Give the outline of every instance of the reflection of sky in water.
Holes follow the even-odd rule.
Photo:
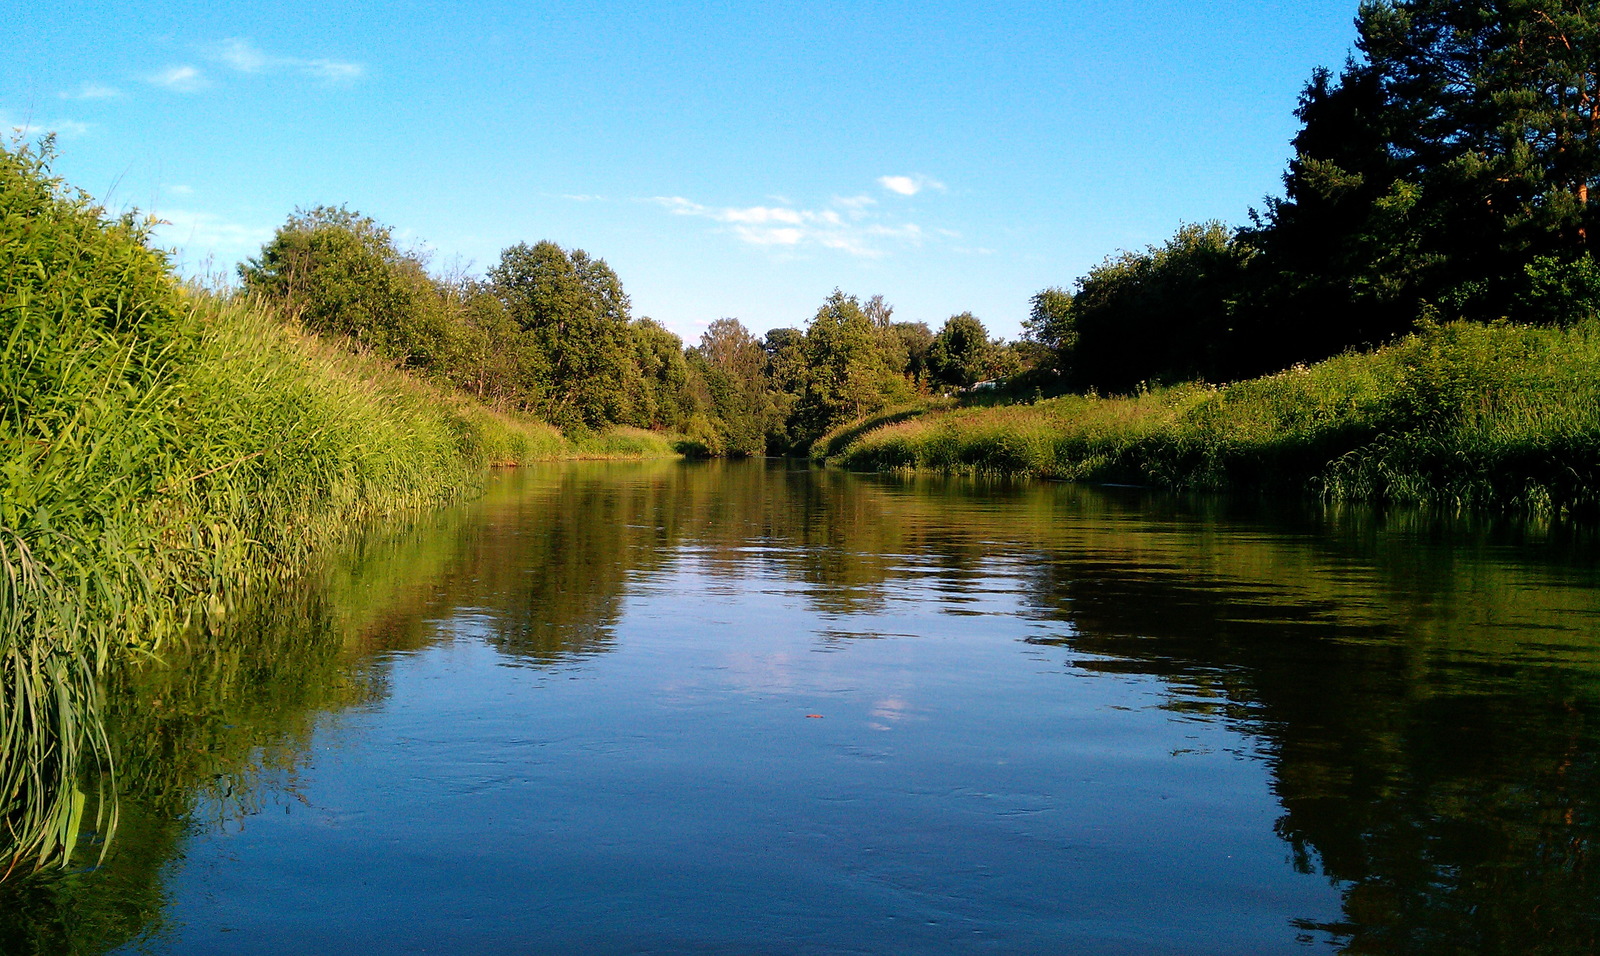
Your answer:
[[[1175,720],[1168,687],[1149,677],[1100,677],[1064,666],[1071,652],[1024,643],[1045,626],[1022,612],[1009,559],[997,561],[979,589],[898,558],[904,571],[851,613],[815,608],[813,585],[796,586],[752,555],[749,575],[723,567],[709,580],[691,552],[648,574],[632,576],[607,652],[509,668],[490,642],[499,621],[488,607],[466,607],[435,621],[439,641],[389,658],[390,694],[380,706],[327,721],[316,737],[313,765],[296,795],[279,794],[239,832],[201,834],[175,875],[172,952],[323,952],[347,939],[377,951],[418,952],[511,946],[549,952],[693,951],[1050,951],[1069,942],[1081,952],[1171,948],[1218,953],[1282,948],[1294,938],[1290,917],[1335,918],[1338,895],[1324,880],[1291,874],[1271,825],[1279,813],[1252,744],[1221,724]]]
[[[432,571],[394,588],[415,598],[362,635],[397,649],[358,659],[384,694],[320,719],[290,778],[268,778],[235,826],[199,829],[167,873],[173,931],[150,944],[153,952],[392,952],[1235,952],[1327,951],[1352,938],[1374,951],[1453,945],[1549,918],[1580,953],[1597,907],[1589,882],[1550,846],[1588,846],[1594,789],[1595,565],[1359,514],[1258,519],[1121,492],[870,480],[752,465],[532,470],[454,518]]]

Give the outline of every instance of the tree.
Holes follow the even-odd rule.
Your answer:
[[[922,322],[894,322],[887,329],[888,348],[892,354],[892,363],[915,387],[922,389],[926,387],[929,376],[928,363],[928,354],[933,342],[934,334],[927,324]]]
[[[521,243],[503,250],[500,261],[488,275],[509,316],[529,341],[524,347],[539,354],[546,375],[538,410],[553,423],[563,428],[594,427],[630,420],[633,397],[628,387],[638,372],[630,360],[628,301],[614,272],[605,263],[578,250],[570,254],[553,242],[543,241],[531,246]]]
[[[642,387],[634,403],[635,425],[652,429],[686,431],[689,421],[700,409],[694,395],[694,390],[682,343],[678,336],[648,317],[642,317],[631,322],[630,331],[634,363],[637,368]]]
[[[1078,336],[1072,310],[1073,296],[1061,287],[1050,287],[1035,294],[1030,300],[1030,314],[1024,325],[1025,339],[1043,352],[1042,363],[1057,371],[1068,372],[1073,368]]]
[[[1299,346],[1300,358],[1315,358],[1346,345],[1378,342],[1407,329],[1421,308],[1482,319],[1510,315],[1537,320],[1549,310],[1527,310],[1535,260],[1576,263],[1584,257],[1597,215],[1588,197],[1600,178],[1600,6],[1588,0],[1368,0],[1357,15],[1359,60],[1349,62],[1336,81],[1326,70],[1314,75],[1301,100],[1302,123],[1282,200],[1270,200],[1249,240],[1263,249],[1264,278],[1252,321],[1265,329],[1272,313],[1302,316],[1311,333]]]
[[[715,417],[713,424],[723,453],[735,455],[761,454],[765,449],[774,411],[764,374],[765,355],[761,345],[737,319],[724,318],[711,322],[694,353],[700,362]]]
[[[836,289],[814,316],[805,333],[802,350],[807,373],[804,389],[794,408],[794,428],[805,445],[829,429],[909,398],[913,392],[903,376],[888,363],[878,331],[855,298]]]
[[[875,294],[862,306],[862,310],[872,325],[881,329],[887,329],[892,324],[893,306],[889,304],[881,294]]]
[[[963,388],[987,379],[994,364],[996,345],[990,341],[987,330],[982,323],[968,311],[950,317],[932,341],[928,354],[928,364],[933,380],[944,385]]]
[[[273,302],[318,334],[348,338],[405,366],[430,370],[446,369],[459,345],[443,292],[428,275],[419,257],[401,253],[394,245],[390,228],[347,208],[322,206],[307,210],[296,210],[259,255],[238,267],[246,292]]]
[[[1067,324],[1076,338],[1072,354],[1074,382],[1080,386],[1115,392],[1128,390],[1142,382],[1202,378],[1217,380],[1251,373],[1241,368],[1241,344],[1232,327],[1234,301],[1244,288],[1254,249],[1238,240],[1232,230],[1216,222],[1184,225],[1165,245],[1109,258],[1078,281],[1077,293],[1072,296]]]

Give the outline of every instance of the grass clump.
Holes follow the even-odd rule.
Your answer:
[[[1339,500],[1379,500],[1517,509],[1546,514],[1600,512],[1600,334],[1594,323],[1563,329],[1460,322],[1428,325],[1391,346],[1369,353],[1354,353],[1220,388],[1197,384],[1147,390],[1123,397],[1068,396],[1027,405],[933,411],[822,439],[830,461],[865,470],[925,469],[1202,489],[1299,487]]]
[[[250,305],[191,292],[174,280],[163,255],[148,248],[145,224],[130,216],[112,217],[49,174],[49,144],[0,150],[0,871],[71,859],[87,827],[104,837],[114,826],[114,800],[81,788],[110,770],[111,755],[99,723],[99,678],[114,659],[159,652],[169,641],[202,632],[226,617],[250,582],[299,569],[312,554],[372,518],[431,507],[477,490],[487,467],[570,454],[570,444],[552,427],[507,416],[410,378],[385,363],[328,346]]]

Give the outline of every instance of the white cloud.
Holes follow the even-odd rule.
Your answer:
[[[0,110],[0,133],[9,133],[21,139],[28,139],[44,134],[53,133],[63,139],[69,139],[85,135],[90,131],[91,125],[62,117],[49,122],[27,120],[15,120],[6,112]]]
[[[884,188],[896,193],[910,197],[920,191],[920,186],[912,177],[900,176],[883,176],[878,181]]]
[[[176,65],[147,77],[147,82],[179,93],[191,93],[199,91],[209,85],[203,73],[197,68],[191,65]]]
[[[898,238],[914,244],[920,245],[925,237],[924,231],[916,224],[907,223],[899,226],[873,225],[866,229],[867,234],[876,236]]]
[[[104,84],[93,82],[85,82],[74,90],[64,91],[59,94],[60,98],[71,100],[103,100],[119,98],[125,95],[120,89]]]
[[[946,187],[940,182],[929,177],[918,175],[891,175],[881,177],[876,181],[885,189],[903,196],[911,196],[928,189],[939,191],[944,191]]]
[[[705,215],[710,211],[705,207],[682,197],[655,197],[651,201],[661,204],[674,213],[680,215],[690,215],[694,216]]]
[[[797,228],[756,228],[741,225],[736,227],[734,231],[742,240],[748,243],[761,246],[777,245],[788,246],[797,246],[807,237],[805,231]]]
[[[184,184],[168,184],[163,187],[169,194],[177,196],[189,196],[194,194],[194,190],[191,186]]]
[[[230,264],[259,253],[261,247],[273,237],[273,229],[234,222],[214,213],[187,209],[170,209],[159,212],[159,224],[154,231],[159,242],[179,247],[179,256],[193,268],[221,263]]]
[[[359,63],[321,59],[304,61],[286,61],[294,64],[303,74],[330,82],[343,82],[357,79],[365,74],[365,66]]]
[[[756,224],[771,222],[777,222],[797,225],[807,220],[807,214],[792,209],[764,207],[752,207],[745,209],[726,209],[715,217],[726,222]]]
[[[249,74],[294,73],[329,82],[347,82],[365,75],[365,66],[359,63],[327,59],[308,59],[272,56],[260,50],[244,38],[229,38],[216,45],[209,53],[209,58],[237,72]]]
[[[915,223],[885,222],[870,209],[877,202],[868,196],[836,197],[828,204],[832,208],[806,209],[794,205],[712,207],[678,195],[648,199],[676,215],[702,218],[728,226],[727,232],[746,244],[759,247],[791,250],[807,247],[836,251],[860,258],[877,259],[889,254],[883,243],[917,247],[927,239],[927,233]]]
[[[214,58],[225,65],[239,72],[254,73],[260,72],[268,66],[270,59],[243,39],[231,38],[220,43],[214,53]]]

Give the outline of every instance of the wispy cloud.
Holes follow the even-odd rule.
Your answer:
[[[925,190],[944,191],[946,188],[943,183],[929,177],[918,174],[911,175],[888,175],[880,177],[877,181],[885,190],[904,196],[913,196]]]
[[[212,212],[179,208],[159,211],[159,224],[155,231],[158,241],[179,247],[181,255],[193,266],[202,264],[206,261],[231,263],[259,253],[261,247],[272,238],[274,229],[235,222]]]
[[[172,66],[146,77],[147,82],[172,91],[182,93],[194,93],[206,88],[209,83],[203,72],[193,65],[184,64]]]
[[[9,113],[0,110],[0,133],[13,135],[22,139],[27,139],[44,134],[53,133],[65,140],[85,135],[91,130],[91,125],[66,118],[60,118],[47,122],[29,119],[23,120],[14,119]]]
[[[265,53],[243,38],[229,38],[216,45],[208,54],[210,59],[235,72],[252,74],[293,73],[329,82],[348,82],[365,75],[365,65],[355,62],[327,59],[311,59],[275,56]]]
[[[807,209],[795,204],[744,206],[709,206],[681,196],[654,197],[650,201],[677,215],[706,219],[724,225],[727,232],[746,244],[760,247],[795,250],[806,247],[836,251],[864,259],[881,258],[888,254],[891,246],[919,246],[927,240],[929,234],[915,223],[887,221],[872,209],[877,201],[868,195],[834,197],[824,208]]]
[[[120,98],[126,94],[121,90],[105,84],[94,82],[85,82],[73,90],[63,91],[59,94],[60,99],[75,100],[106,100]]]

